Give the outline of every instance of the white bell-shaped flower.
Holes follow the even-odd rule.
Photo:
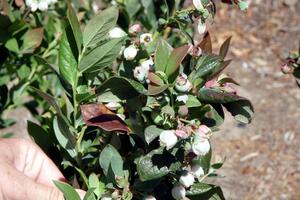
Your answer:
[[[167,148],[165,149],[170,149],[175,146],[178,140],[178,139],[176,135],[174,130],[164,130],[166,131],[162,131],[159,137],[161,146],[165,146]]]
[[[197,134],[196,136],[195,134],[192,144],[192,153],[193,151],[196,155],[200,155],[202,156],[207,154],[210,150],[210,143],[208,139]]]
[[[171,191],[172,197],[177,200],[183,200],[181,199],[185,198],[186,194],[186,190],[182,185],[178,185],[174,187],[173,187]]]
[[[134,60],[134,59],[136,56],[138,52],[138,49],[133,45],[130,46],[124,49],[123,54],[125,59],[128,60]]]
[[[156,200],[156,198],[154,196],[150,195],[149,195],[143,198],[145,199],[142,200]]]
[[[189,92],[187,91],[191,90],[192,86],[191,82],[188,79],[187,75],[183,73],[181,73],[178,77],[176,81],[175,88],[178,92]]]
[[[191,169],[191,174],[192,172],[194,176],[198,178],[204,175],[205,174],[203,169],[200,165],[196,164],[194,165],[193,165]]]
[[[134,76],[138,81],[143,82],[147,79],[149,71],[145,68],[144,68],[141,66],[137,66],[136,68],[135,66],[134,72]]]
[[[197,29],[199,34],[204,34],[206,31],[206,25],[204,21],[203,23],[200,19],[198,22]]]
[[[127,35],[121,28],[117,27],[113,28],[113,29],[109,31],[109,37],[112,38],[119,38],[123,37]]]
[[[153,60],[151,59],[147,59],[149,60],[144,61],[141,63],[141,67],[142,67],[148,70],[148,71],[153,68],[154,64]]]
[[[145,33],[141,35],[140,38],[140,43],[145,45],[146,46],[147,46],[153,41],[152,34],[148,33]]]
[[[194,184],[195,179],[193,174],[189,172],[185,172],[184,174],[180,176],[179,182],[185,187],[187,188]]]

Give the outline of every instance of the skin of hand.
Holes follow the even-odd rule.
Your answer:
[[[53,185],[53,180],[58,180],[62,181],[66,180],[62,174],[56,166],[36,144],[28,140],[22,139],[15,139],[0,139],[0,173],[1,171],[0,180],[0,200],[64,200],[64,195]]]

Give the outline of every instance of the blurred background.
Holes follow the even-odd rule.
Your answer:
[[[284,54],[299,48],[300,32],[300,0],[251,0],[250,9],[245,13],[231,7],[217,3],[218,11],[215,21],[209,28],[212,34],[214,47],[218,49],[224,40],[229,36],[233,36],[229,57],[234,60],[225,72],[240,83],[239,93],[248,98],[252,101],[255,109],[255,116],[252,124],[245,126],[236,123],[231,117],[227,117],[219,132],[216,132],[213,139],[214,159],[219,160],[226,157],[226,162],[219,172],[225,176],[214,181],[222,186],[227,199],[255,199],[264,200],[273,199],[287,200],[300,199],[300,160],[300,110],[300,91],[291,76],[283,75],[280,69]],[[17,123],[8,129],[1,130],[0,134],[12,132],[17,132],[19,137],[28,137],[26,131],[26,123],[28,119],[34,121],[29,112],[24,108],[6,112],[3,117],[16,119]]]

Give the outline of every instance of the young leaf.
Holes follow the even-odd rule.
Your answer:
[[[90,188],[86,193],[83,200],[96,200],[96,198],[94,194],[94,190],[96,190],[94,188]]]
[[[70,131],[65,123],[61,118],[55,117],[53,120],[53,125],[54,133],[59,143],[68,153],[72,158],[75,158],[77,156],[76,145],[76,140],[74,136]]]
[[[108,40],[103,43],[102,44],[97,46],[92,49],[87,51],[83,56],[79,64],[79,68],[82,73],[85,72],[94,72],[99,71],[104,67],[106,67],[110,65],[116,58],[118,56],[121,49],[124,38],[118,38],[114,39]]]
[[[106,37],[110,29],[112,29],[116,24],[118,17],[118,12],[117,8],[113,7],[112,7],[102,11],[89,21],[89,22],[86,26],[83,33],[83,42],[84,48],[92,47],[93,46],[98,43]]]
[[[67,13],[68,20],[71,26],[76,43],[77,48],[79,53],[81,52],[82,38],[82,34],[80,29],[80,25],[74,9],[69,1],[67,1],[68,10]]]
[[[73,187],[66,183],[65,183],[58,181],[54,181],[55,186],[64,194],[66,200],[81,200],[79,195]]]
[[[99,161],[101,168],[102,168],[105,175],[106,176],[108,176],[109,170],[110,166],[115,176],[117,176],[121,177],[124,175],[123,166],[123,160],[119,153],[112,145],[108,144],[102,151],[100,155]]]
[[[179,71],[179,67],[181,63],[186,56],[190,47],[189,45],[185,45],[183,46],[182,46],[173,50],[169,58],[166,66],[165,73],[167,75],[169,82],[169,83],[173,83],[178,75]]]
[[[78,52],[74,48],[75,43],[76,43],[73,39],[73,35],[71,32],[70,26],[67,26],[64,32],[63,33],[60,43],[59,52],[59,69],[61,74],[62,74],[66,81],[73,85],[77,82],[77,58]]]
[[[24,51],[28,50],[29,49],[33,49],[39,47],[41,44],[43,39],[44,29],[42,28],[36,28],[34,29],[28,30],[24,36],[23,44],[22,49]]]
[[[131,131],[127,125],[114,113],[112,112],[106,107],[102,104],[88,104],[84,105],[81,105],[81,110],[83,117],[83,119],[87,125],[92,126],[96,126],[106,131],[116,131],[123,132],[127,133]]]
[[[222,45],[220,49],[219,56],[223,58],[223,59],[225,58],[227,54],[229,49],[230,43],[232,37],[230,35],[230,37],[226,39],[224,43]]]
[[[166,67],[167,65],[168,59],[171,53],[172,49],[172,48],[165,40],[161,39],[158,43],[156,48],[154,60],[155,64],[155,70],[158,71],[165,72]]]
[[[204,37],[202,41],[200,42],[198,46],[201,48],[203,53],[210,54],[212,53],[212,43],[211,38],[209,32],[207,32]]]

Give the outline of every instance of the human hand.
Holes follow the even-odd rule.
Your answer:
[[[37,145],[30,141],[23,139],[0,139],[0,170],[1,174],[0,179],[0,200],[64,200],[64,195],[53,185],[53,180],[65,180],[65,178],[56,166]]]

